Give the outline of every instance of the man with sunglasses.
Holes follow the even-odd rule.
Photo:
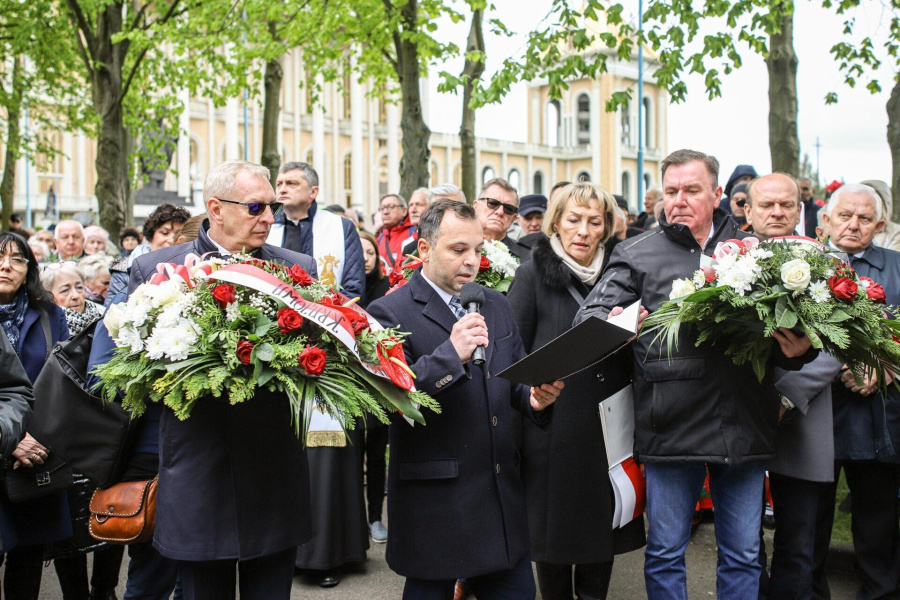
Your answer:
[[[530,255],[527,249],[521,246],[514,240],[508,236],[507,231],[517,217],[519,200],[517,190],[505,180],[501,178],[495,178],[486,182],[479,193],[474,205],[475,211],[483,230],[485,239],[500,241],[505,244],[511,253],[521,261],[529,259]]]
[[[316,260],[323,283],[340,285],[344,294],[351,298],[360,297],[364,302],[365,280],[365,261],[360,240],[353,222],[329,211],[319,210],[316,199],[319,191],[319,179],[317,173],[309,164],[302,162],[288,162],[281,166],[276,182],[277,199],[284,204],[284,211],[276,216],[268,238],[267,243],[310,255]]]
[[[202,598],[234,599],[238,576],[242,597],[289,600],[297,546],[311,539],[309,479],[307,455],[290,422],[287,397],[260,389],[252,400],[231,406],[225,398],[204,398],[197,402],[190,419],[181,422],[171,410],[164,410],[160,422],[159,485],[154,546],[164,557],[177,561],[186,600]],[[279,208],[267,168],[243,161],[228,161],[210,170],[203,187],[208,217],[202,224],[196,241],[162,249],[137,257],[131,268],[129,294],[155,274],[157,263],[183,263],[187,255],[246,253],[290,267],[296,264],[316,277],[316,264],[312,257],[265,243]]]

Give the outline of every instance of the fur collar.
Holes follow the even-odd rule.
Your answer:
[[[571,271],[553,250],[547,237],[542,236],[536,240],[531,255],[531,259],[535,264],[535,268],[542,284],[554,289],[566,289],[566,285],[573,275]],[[608,261],[610,253],[618,241],[615,237],[605,245],[604,268]]]

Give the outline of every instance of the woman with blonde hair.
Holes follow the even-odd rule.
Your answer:
[[[539,587],[544,600],[571,600],[574,595],[585,600],[606,598],[615,554],[637,549],[644,544],[643,519],[637,519],[620,529],[612,530],[614,505],[602,428],[598,415],[598,403],[631,383],[630,360],[614,357],[567,379],[549,426],[543,429],[523,419],[521,449],[521,473],[525,489],[531,539],[531,559],[535,561]],[[529,261],[521,264],[507,296],[527,353],[531,352],[569,330],[582,301],[597,285],[618,238],[614,237],[617,205],[612,195],[602,187],[584,181],[563,187],[550,202],[543,223],[544,236],[536,241]]]

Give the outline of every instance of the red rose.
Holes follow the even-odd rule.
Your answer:
[[[225,308],[227,305],[236,301],[235,287],[229,284],[221,284],[212,288],[211,292],[214,298],[221,308]]]
[[[854,299],[858,291],[858,287],[856,283],[847,277],[838,277],[838,275],[834,275],[829,279],[828,284],[837,299],[849,301]]]
[[[282,333],[289,333],[300,329],[303,324],[303,318],[296,310],[289,308],[283,308],[278,311],[277,320],[279,327]]]
[[[313,278],[301,267],[295,264],[288,270],[293,282],[303,287],[309,286],[313,282]]]
[[[241,362],[246,365],[250,365],[252,352],[254,347],[253,343],[247,340],[242,340],[238,342],[236,354]]]
[[[490,269],[491,265],[490,260],[485,256],[481,256],[480,261],[479,272],[484,272]]]
[[[873,280],[867,277],[860,277],[860,281],[867,283],[866,292],[869,299],[877,303],[886,304],[886,295],[882,286]]]
[[[298,364],[310,375],[320,375],[325,369],[327,356],[324,350],[314,346],[307,345],[303,352],[298,357]]]

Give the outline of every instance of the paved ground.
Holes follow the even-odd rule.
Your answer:
[[[373,545],[369,553],[369,559],[357,569],[347,573],[339,586],[329,590],[324,590],[300,575],[295,578],[291,599],[318,600],[395,600],[401,597],[403,579],[389,570],[384,559],[385,545]],[[691,599],[706,599],[715,597],[715,573],[716,555],[713,524],[701,524],[695,532],[687,552],[688,587]],[[642,600],[646,598],[643,582],[643,554],[637,551],[617,558],[608,600]],[[850,600],[854,598],[858,583],[846,551],[839,555],[828,574],[833,600]],[[45,569],[41,600],[62,600],[54,570],[50,567]],[[123,567],[119,597],[124,589],[125,571]],[[771,548],[771,532],[767,532],[767,546]]]

